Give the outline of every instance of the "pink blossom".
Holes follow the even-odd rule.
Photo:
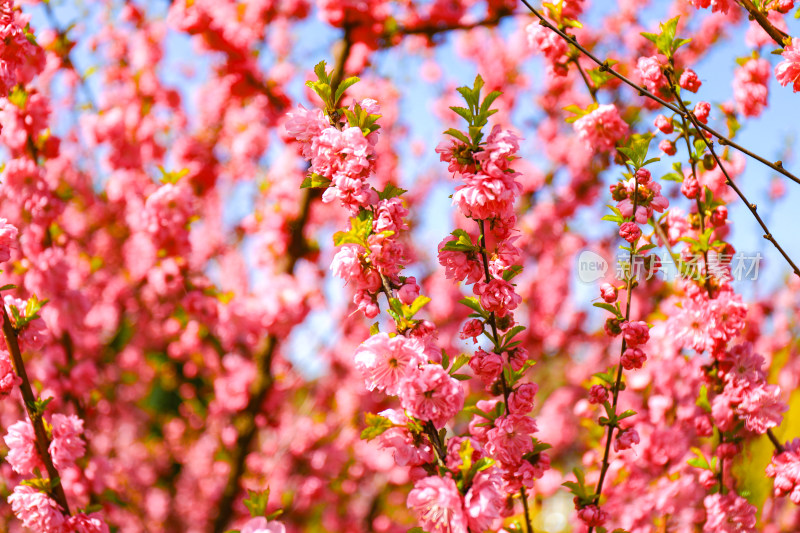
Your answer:
[[[623,353],[621,357],[621,363],[624,369],[629,370],[634,370],[642,368],[643,365],[647,358],[645,353],[641,349],[634,347],[628,347]]]
[[[516,173],[504,173],[500,175],[470,174],[463,174],[463,183],[457,187],[452,199],[452,205],[456,206],[463,215],[477,220],[504,219],[513,216],[514,201],[521,192],[521,186],[515,179]]]
[[[788,406],[780,400],[780,389],[777,385],[761,384],[746,388],[742,392],[743,397],[736,410],[739,415],[744,418],[746,428],[754,433],[763,434],[770,428],[779,426],[783,418],[782,413],[788,410]]]
[[[698,9],[712,7],[712,12],[720,12],[724,14],[728,12],[731,7],[735,5],[735,0],[690,0],[688,1]]]
[[[510,394],[508,407],[511,414],[518,414],[523,415],[527,414],[532,410],[535,396],[538,391],[538,386],[533,383],[523,383],[517,387],[517,389]]]
[[[409,277],[398,291],[398,297],[403,304],[410,305],[420,296],[420,287],[417,285],[415,277]]]
[[[445,278],[457,281],[463,281],[467,283],[475,283],[483,278],[483,271],[481,265],[472,254],[468,254],[460,251],[451,251],[443,249],[447,242],[454,241],[457,239],[451,235],[444,239],[439,245],[438,259],[440,264],[445,268]]]
[[[64,415],[56,413],[52,415],[51,419],[52,433],[52,440],[49,447],[49,451],[55,466],[60,470],[74,464],[75,460],[83,456],[85,449],[85,444],[81,436],[83,433],[83,421],[74,415]]]
[[[284,525],[277,521],[269,521],[264,517],[253,517],[240,529],[241,533],[285,533],[286,529]]]
[[[400,335],[392,337],[385,333],[379,333],[372,336],[360,345],[354,356],[356,367],[363,375],[368,390],[382,390],[391,395],[396,395],[401,387],[401,381],[407,377],[414,379],[418,365],[426,362],[423,346],[418,340]]]
[[[0,398],[1,398],[10,394],[16,384],[21,383],[21,379],[18,378],[14,370],[7,352],[0,351]]]
[[[633,428],[627,428],[629,429],[624,429],[618,432],[614,441],[614,450],[617,451],[626,450],[631,448],[635,445],[640,443],[640,438],[638,432]]]
[[[593,385],[589,391],[589,402],[593,404],[601,404],[608,400],[609,396],[609,393],[607,388],[601,385]]]
[[[15,248],[18,232],[17,228],[11,224],[4,218],[0,218],[0,262],[5,262],[9,260],[11,255],[11,249]]]
[[[686,69],[681,75],[679,82],[680,87],[684,89],[693,93],[697,92],[702,84],[698,78],[697,74],[691,69]]]
[[[700,184],[694,174],[690,174],[685,176],[681,186],[681,193],[689,199],[695,199],[700,191]]]
[[[775,76],[781,86],[785,86],[789,84],[793,84],[793,92],[800,92],[800,39],[792,39],[792,42],[786,46],[781,54],[784,60],[775,67]]]
[[[755,532],[757,508],[735,493],[730,492],[724,495],[716,494],[705,496],[704,504],[707,515],[703,529],[704,533],[748,533]]]
[[[487,283],[479,282],[474,285],[473,290],[480,298],[481,304],[486,311],[493,312],[499,317],[503,317],[518,307],[523,299],[516,293],[512,284],[502,279],[492,279]]]
[[[488,431],[486,448],[487,452],[499,461],[508,465],[518,465],[524,454],[533,450],[532,434],[538,430],[535,420],[525,415],[510,414],[495,419],[495,427]]]
[[[711,108],[708,102],[701,101],[696,104],[694,110],[694,114],[699,122],[705,124],[708,120]]]
[[[768,85],[770,77],[770,63],[762,58],[757,59],[751,59],[735,70],[733,83],[734,97],[737,110],[745,116],[750,117],[758,117],[767,105],[769,92]]]
[[[775,454],[766,469],[766,475],[771,478],[775,478],[774,485],[774,493],[776,497],[788,496],[793,503],[800,505],[800,439],[797,438],[784,444],[782,452]]]
[[[642,232],[638,225],[634,222],[629,221],[624,223],[620,226],[619,233],[620,237],[629,242],[632,243],[641,237]]]
[[[607,303],[612,304],[617,300],[618,292],[615,287],[608,283],[601,284],[600,290],[602,299]]]
[[[426,437],[415,438],[405,427],[408,423],[408,419],[402,411],[393,409],[387,409],[378,414],[389,419],[396,427],[391,427],[378,437],[380,447],[393,450],[394,459],[399,466],[420,465],[435,460],[434,450]]]
[[[467,517],[464,511],[463,501],[454,481],[449,477],[429,476],[416,482],[413,489],[409,493],[407,500],[408,507],[416,512],[423,528],[432,533],[467,533]]]
[[[674,127],[672,121],[665,116],[660,113],[656,118],[655,123],[655,127],[665,134],[670,134],[674,132]]]
[[[647,323],[640,321],[630,321],[622,323],[621,327],[623,335],[629,347],[634,347],[646,344],[648,342],[650,335]]]
[[[503,366],[503,360],[501,356],[494,352],[487,352],[482,349],[478,349],[469,362],[470,367],[476,375],[482,380],[484,384],[488,386],[494,383],[501,373]]]
[[[403,204],[403,200],[399,196],[381,201],[377,205],[375,209],[375,214],[373,222],[373,231],[379,233],[385,231],[391,231],[396,233],[409,229],[405,219],[408,215],[408,211]]]
[[[557,75],[566,75],[567,71],[565,66],[568,49],[568,44],[555,33],[535,22],[526,25],[527,40],[530,47],[536,52],[543,54],[547,60],[548,69]]]
[[[65,522],[65,518],[61,509],[55,501],[45,494],[32,487],[24,485],[17,485],[8,499],[14,513],[22,522],[23,526],[37,532],[46,533],[60,533]]]
[[[400,384],[398,394],[405,409],[414,417],[426,421],[431,421],[436,428],[440,429],[463,407],[464,399],[464,391],[460,383],[449,375],[440,365],[427,364],[416,370],[410,372]]]
[[[470,530],[482,532],[491,529],[495,529],[497,523],[502,516],[505,500],[505,495],[502,490],[502,480],[496,468],[492,468],[478,473],[474,478],[471,486],[464,498],[464,508]]]
[[[88,515],[84,513],[79,513],[68,518],[69,530],[70,532],[79,533],[109,533],[109,526],[104,522],[99,513],[93,513]]]
[[[608,519],[608,513],[603,510],[597,505],[589,505],[582,508],[578,512],[578,517],[587,527],[595,527],[602,526]]]
[[[18,421],[10,426],[4,440],[9,449],[6,459],[16,473],[23,475],[28,475],[37,468],[45,472],[44,465],[36,448],[34,429],[28,420],[24,421]]]
[[[675,146],[671,141],[665,139],[660,141],[658,146],[661,151],[667,155],[671,156],[676,154],[677,150]]]
[[[648,57],[640,57],[637,62],[637,69],[647,89],[655,94],[659,93],[660,89],[667,87],[668,82],[661,69],[661,62],[657,55]]]
[[[616,107],[612,104],[605,104],[576,120],[573,125],[575,131],[587,147],[597,151],[613,151],[616,143],[626,137],[630,127],[621,117]]]
[[[463,339],[472,338],[473,342],[477,343],[477,339],[484,331],[484,325],[482,321],[478,319],[469,319],[464,325],[461,330],[459,334],[459,338]]]

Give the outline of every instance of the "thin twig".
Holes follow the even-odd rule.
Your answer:
[[[782,30],[773,25],[766,15],[762,12],[753,4],[751,0],[739,0],[739,4],[749,13],[751,18],[755,20],[772,39],[781,47],[786,46],[786,39],[790,39],[792,37]]]
[[[649,98],[676,113],[681,114],[680,109],[615,71],[607,61],[602,61],[579,43],[576,37],[567,34],[555,26],[548,20],[526,0],[521,0],[524,5],[540,20],[540,24],[554,32],[574,46],[599,66],[601,70],[608,73],[634,89],[642,96]],[[756,160],[788,178],[796,183],[800,184],[800,178],[785,169],[781,161],[771,162],[738,144],[717,131],[708,125],[703,124],[698,127],[719,139],[720,144],[727,145]]]

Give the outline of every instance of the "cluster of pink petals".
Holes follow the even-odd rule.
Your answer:
[[[98,513],[87,514],[81,513],[70,516],[65,515],[59,505],[47,495],[30,486],[18,485],[8,499],[14,513],[22,522],[23,526],[39,533],[108,533],[109,529],[107,524],[100,518]]]
[[[629,126],[621,117],[615,105],[611,104],[604,104],[576,120],[573,125],[575,131],[586,146],[597,151],[613,151],[617,142],[625,138],[629,131]]]
[[[658,94],[660,90],[668,86],[668,80],[664,75],[662,69],[662,63],[658,56],[651,56],[649,57],[640,57],[637,62],[637,70],[643,82],[648,90],[654,94]]]
[[[706,514],[706,519],[703,529],[703,533],[748,533],[755,532],[757,508],[751,504],[745,499],[734,493],[730,492],[724,495],[716,494],[705,496],[704,503]]]
[[[277,521],[269,521],[264,517],[253,517],[248,522],[243,525],[240,531],[242,533],[285,533],[286,529],[284,525]]]
[[[793,503],[800,505],[800,438],[797,438],[784,444],[782,452],[775,454],[766,469],[766,475],[771,478],[775,478],[774,485],[774,492],[775,496],[788,496]]]
[[[549,71],[556,75],[567,75],[567,67],[566,69],[568,47],[567,43],[559,36],[554,32],[546,28],[537,22],[533,22],[526,27],[527,41],[533,51],[543,54],[547,62],[547,66]]]
[[[400,381],[398,395],[401,401],[401,405],[413,416],[421,420],[430,421],[436,429],[441,429],[463,407],[465,395],[464,389],[458,381],[450,376],[439,364],[425,364],[411,372],[404,380]]]
[[[782,56],[785,59],[775,67],[775,77],[782,86],[792,84],[794,92],[800,92],[800,39],[793,39],[791,43],[785,47]]]
[[[391,395],[397,395],[404,380],[413,377],[420,365],[427,362],[423,346],[419,340],[399,335],[392,337],[385,333],[378,333],[365,340],[356,350],[354,358],[356,366],[365,378],[367,389],[384,391]]]
[[[733,83],[734,97],[736,108],[743,115],[749,117],[758,117],[767,105],[769,92],[768,83],[771,75],[769,62],[762,58],[749,60],[743,65],[735,70]]]
[[[724,14],[729,12],[728,11],[737,3],[733,0],[689,0],[692,5],[699,9],[711,7],[713,12],[720,12]]]

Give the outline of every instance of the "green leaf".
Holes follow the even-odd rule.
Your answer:
[[[331,180],[323,176],[316,173],[312,173],[306,177],[302,183],[300,188],[321,188],[326,189],[330,186]]]
[[[2,291],[14,289],[16,288],[16,285],[12,284],[7,284],[0,287],[0,291]]]
[[[383,191],[379,193],[379,200],[385,200],[390,199],[396,197],[398,197],[407,192],[407,190],[397,187],[391,183],[387,184]]]
[[[471,142],[469,138],[462,132],[454,128],[450,128],[443,133],[449,135],[466,144],[470,144]]]
[[[473,116],[472,112],[468,109],[461,107],[456,106],[452,106],[449,108],[466,120],[470,125],[473,121]]]
[[[617,308],[610,304],[603,302],[596,302],[592,304],[594,306],[608,311],[615,315],[617,318],[621,318],[621,313],[617,309]]]
[[[446,370],[449,366],[449,357],[445,350],[443,348],[441,351],[441,358],[442,356],[441,364],[442,368]]]
[[[406,318],[411,318],[428,303],[431,301],[431,298],[423,295],[419,295],[410,306],[404,306],[403,312]]]
[[[455,372],[466,364],[470,359],[469,355],[462,353],[457,357],[453,363],[452,367],[450,368],[450,372]]]
[[[395,425],[388,419],[379,415],[367,412],[365,416],[365,419],[367,426],[361,433],[361,439],[369,441],[377,437]]]
[[[478,299],[474,297],[470,296],[459,300],[459,303],[463,304],[477,313],[483,317],[487,317],[487,313],[483,309]]]
[[[696,401],[696,405],[708,413],[711,413],[711,405],[708,398],[708,390],[706,385],[701,385],[698,397]]]
[[[335,93],[334,100],[333,104],[336,105],[339,101],[341,97],[347,89],[356,83],[360,81],[359,77],[353,76],[342,81],[337,88]]]
[[[254,491],[249,489],[247,490],[249,497],[243,500],[243,502],[253,518],[258,517],[265,516],[270,492],[268,487],[265,491]]]
[[[504,271],[502,275],[502,280],[509,281],[522,272],[523,268],[522,265],[513,265]]]
[[[380,329],[379,324],[380,323],[376,322],[375,323],[371,325],[369,331],[370,331],[370,335],[376,335],[376,334],[380,333]]]
[[[328,76],[326,69],[326,62],[323,60],[318,63],[314,66],[314,71],[318,78],[318,80],[330,84],[330,79]]]

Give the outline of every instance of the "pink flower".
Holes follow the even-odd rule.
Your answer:
[[[689,0],[689,2],[697,8],[708,8],[710,5],[712,8],[712,12],[721,12],[725,15],[736,2],[733,0]]]
[[[630,321],[622,323],[621,327],[623,335],[629,347],[634,347],[645,344],[648,342],[650,336],[648,325],[642,321]]]
[[[543,54],[547,60],[548,68],[558,75],[566,75],[567,70],[565,66],[568,49],[568,44],[555,33],[535,22],[533,22],[526,27],[527,39],[529,46],[536,52]]]
[[[22,526],[37,532],[46,533],[60,533],[65,522],[65,518],[61,509],[57,503],[45,494],[32,487],[24,485],[17,485],[8,499],[14,513],[22,522]]]
[[[403,427],[392,427],[377,437],[381,447],[387,449],[392,449],[395,461],[399,466],[418,465],[433,461],[435,457],[433,448],[426,437],[415,438],[405,427],[408,423],[408,419],[401,410],[388,409],[378,413],[383,417],[388,418],[394,425]]]
[[[503,360],[501,356],[494,352],[487,352],[482,349],[478,349],[469,362],[469,365],[477,377],[481,379],[484,384],[488,386],[494,383],[501,373],[503,366]]]
[[[783,447],[784,451],[773,456],[771,463],[766,467],[766,475],[771,478],[775,478],[774,485],[774,495],[777,497],[788,496],[793,503],[800,505],[800,439],[797,438],[792,441],[785,443]]]
[[[628,347],[623,353],[621,357],[621,363],[624,369],[629,370],[641,369],[646,359],[646,354],[641,349],[633,347]]]
[[[630,221],[623,223],[620,227],[619,234],[622,238],[630,243],[634,242],[641,237],[642,231],[635,222]]]
[[[224,372],[219,374],[214,381],[215,404],[222,410],[228,412],[238,412],[247,406],[250,396],[250,387],[256,376],[257,370],[254,362],[236,353],[224,354],[222,361]]]
[[[587,146],[596,151],[613,151],[616,143],[627,136],[629,129],[628,125],[621,117],[616,107],[612,104],[606,104],[600,106],[589,114],[585,115],[574,122],[573,126],[579,137]]]
[[[109,526],[103,521],[99,513],[94,513],[87,515],[84,513],[79,513],[68,518],[69,530],[70,532],[79,533],[109,533]]]
[[[502,463],[509,465],[518,465],[524,454],[533,450],[532,434],[538,430],[535,420],[525,415],[512,414],[496,418],[495,427],[488,431],[486,448],[487,452]]]
[[[459,334],[459,338],[463,339],[472,338],[473,342],[477,343],[477,339],[484,331],[484,325],[482,321],[478,319],[469,319],[464,325],[461,330]]]
[[[439,245],[438,261],[445,269],[445,278],[457,281],[463,281],[467,283],[475,283],[481,280],[484,275],[481,265],[472,254],[468,254],[464,252],[444,250],[445,243],[457,240],[453,235],[446,237]]]
[[[8,353],[0,350],[0,398],[1,398],[10,394],[16,384],[21,383],[21,379],[19,379],[13,369]]]
[[[707,515],[703,530],[704,533],[748,533],[755,532],[757,508],[735,493],[730,492],[724,495],[717,494],[706,496],[704,502]]]
[[[749,59],[745,64],[735,70],[733,84],[734,98],[737,110],[745,116],[750,117],[757,117],[767,105],[769,92],[768,85],[770,77],[770,64],[766,59]]]
[[[28,420],[24,421],[18,421],[10,426],[4,440],[9,449],[6,459],[16,473],[23,475],[28,475],[38,468],[44,473],[45,469],[40,457],[36,448],[34,429]]]
[[[481,282],[474,285],[473,290],[480,298],[481,304],[486,311],[493,312],[499,317],[503,317],[518,307],[522,300],[521,296],[516,293],[512,284],[502,279],[493,279],[486,283]]]
[[[788,410],[788,406],[780,400],[780,387],[762,383],[742,390],[743,397],[736,410],[740,417],[744,418],[745,426],[748,430],[758,434],[764,434],[770,428],[779,426],[783,418],[782,413]]]
[[[429,476],[416,482],[407,499],[407,506],[416,512],[423,528],[431,533],[467,533],[467,518],[464,511],[463,501],[454,481],[449,477]]]
[[[675,146],[671,141],[665,139],[660,142],[658,146],[661,151],[667,155],[671,156],[676,154],[677,150]]]
[[[588,527],[596,527],[601,526],[608,520],[608,514],[597,505],[589,505],[578,510],[578,518]]]
[[[362,343],[356,351],[354,356],[356,368],[363,374],[368,390],[384,390],[387,394],[396,395],[400,389],[400,383],[405,377],[417,375],[415,371],[419,364],[425,363],[427,359],[424,353],[424,348],[418,340],[399,335],[390,338],[387,333],[377,333]]]
[[[515,179],[517,173],[502,173],[497,175],[475,174],[463,174],[464,183],[458,186],[452,198],[452,205],[457,206],[462,215],[478,220],[501,219],[507,219],[513,216],[514,201],[521,192],[521,185]]]
[[[408,211],[403,204],[403,200],[399,196],[381,201],[377,205],[375,209],[375,216],[373,222],[373,230],[378,233],[385,231],[392,231],[396,233],[409,228],[404,218],[408,216]]]
[[[331,263],[331,270],[334,275],[348,282],[352,280],[360,280],[364,269],[361,260],[361,255],[364,251],[363,247],[357,244],[345,244],[339,248]],[[364,286],[360,282],[359,287]]]
[[[401,405],[413,416],[421,420],[431,421],[436,428],[440,429],[463,407],[464,399],[464,391],[459,382],[448,374],[440,365],[426,364],[419,369],[413,371],[401,382],[398,393],[401,400]]]
[[[634,445],[639,444],[640,438],[637,431],[632,428],[619,431],[614,441],[614,450],[617,451],[630,449]]]
[[[720,206],[716,207],[712,212],[710,219],[712,224],[717,227],[724,226],[726,223],[728,215],[728,210],[726,206]]]
[[[11,249],[16,247],[16,243],[18,232],[17,228],[13,225],[7,222],[6,218],[0,218],[0,262],[5,262],[10,259]]]
[[[603,283],[600,288],[601,296],[603,300],[607,303],[612,304],[617,300],[618,294],[617,288],[608,283]]]
[[[701,101],[697,103],[694,109],[694,113],[699,122],[705,124],[708,120],[711,108],[708,102]]]
[[[679,83],[680,87],[684,89],[693,93],[697,92],[702,84],[698,78],[697,74],[691,69],[685,69],[680,78]]]
[[[689,199],[695,199],[700,191],[700,184],[696,177],[692,174],[688,174],[684,179],[681,186],[681,193]]]
[[[49,447],[49,451],[55,466],[60,470],[72,465],[76,459],[82,457],[85,451],[85,444],[81,436],[83,433],[83,421],[74,415],[64,415],[56,413],[52,415],[51,421],[52,431],[52,440]]]
[[[410,306],[420,294],[420,287],[417,285],[415,277],[409,277],[398,291],[398,297],[401,301],[403,303]]]
[[[487,530],[496,528],[496,524],[502,516],[505,502],[505,495],[502,490],[502,480],[496,468],[492,468],[478,473],[474,478],[471,486],[464,499],[464,507],[467,518],[469,529],[476,532],[483,532]]]
[[[800,39],[793,39],[791,43],[785,47],[782,56],[785,59],[777,65],[775,69],[775,76],[781,86],[785,86],[789,84],[793,84],[793,92],[800,92]]]
[[[534,398],[538,390],[538,386],[533,383],[523,383],[517,387],[517,389],[509,395],[509,402],[508,406],[511,414],[516,414],[523,415],[527,414],[532,410],[534,402]]]
[[[674,127],[672,121],[663,115],[659,114],[656,118],[655,123],[655,127],[665,134],[670,134],[674,132]]]
[[[657,56],[640,57],[637,62],[637,69],[647,89],[657,95],[660,89],[667,87],[668,82],[661,69],[661,62]]]
[[[284,525],[277,521],[269,521],[264,517],[253,517],[240,529],[241,533],[285,533],[286,529]]]
[[[309,143],[325,129],[330,126],[322,110],[318,109],[307,110],[300,104],[298,109],[287,113],[287,119],[285,126],[287,133],[301,143]]]
[[[609,397],[609,393],[607,388],[601,385],[593,385],[589,391],[589,402],[593,404],[601,404],[606,401],[607,401]]]

